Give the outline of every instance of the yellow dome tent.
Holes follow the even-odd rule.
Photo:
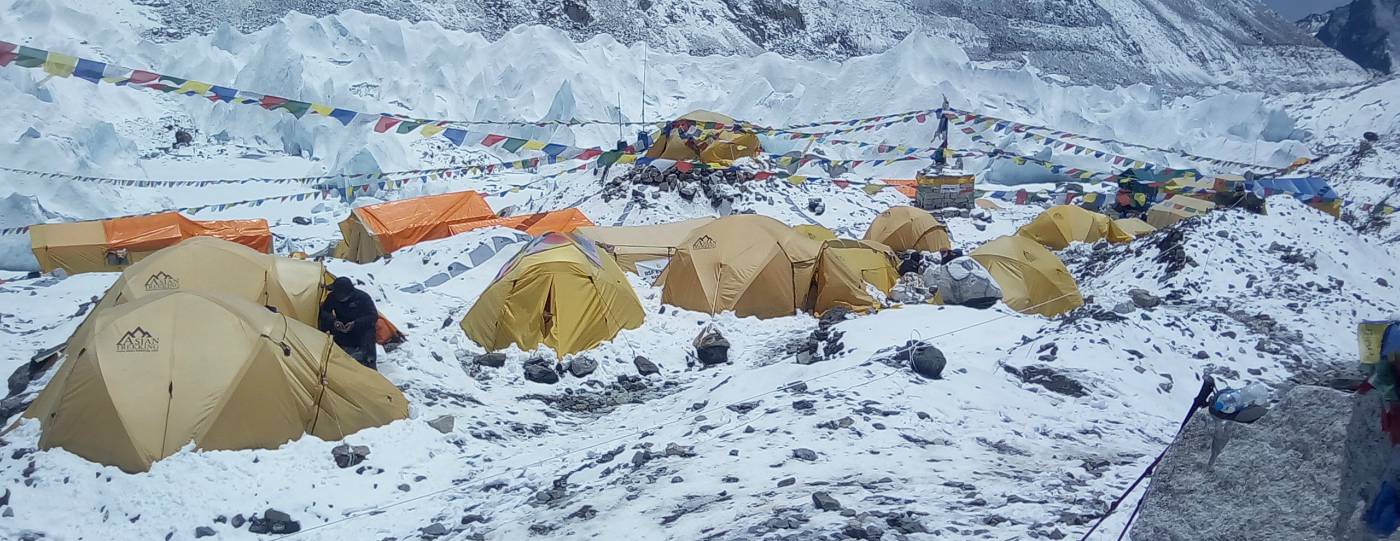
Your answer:
[[[124,270],[94,309],[94,313],[119,304],[130,302],[152,295],[174,290],[214,291],[250,301],[260,306],[269,306],[298,321],[315,327],[318,323],[319,307],[325,291],[325,270],[321,263],[265,254],[236,243],[212,237],[193,237],[152,254]]]
[[[865,290],[868,282],[887,296],[898,280],[896,269],[896,256],[889,247],[870,241],[840,240],[829,240],[823,243],[812,285],[814,291],[812,311],[819,314],[840,305],[855,311],[876,310],[880,304]]]
[[[1132,236],[1123,231],[1106,215],[1094,212],[1072,205],[1058,205],[1049,208],[1018,230],[1017,234],[1031,239],[1053,250],[1062,250],[1074,242],[1092,243],[1105,239],[1112,243],[1122,243],[1132,241]]]
[[[1113,220],[1119,229],[1135,238],[1149,234],[1157,230],[1155,228],[1143,220],[1135,218],[1125,218]]]
[[[655,136],[655,143],[644,156],[651,158],[698,162],[726,166],[741,158],[758,156],[763,149],[755,133],[733,131],[730,127],[737,123],[732,117],[708,111],[698,110],[682,116],[670,123]],[[725,126],[720,129],[714,125]]]
[[[950,250],[952,246],[946,227],[927,211],[908,206],[895,206],[882,213],[872,222],[863,239],[881,243],[898,252],[914,250],[934,252]]]
[[[815,241],[823,242],[838,239],[837,235],[832,231],[824,226],[813,224],[794,225],[793,230]]]
[[[24,415],[41,421],[40,449],[61,448],[92,461],[134,472],[147,471],[152,463],[174,453],[191,441],[201,450],[271,449],[307,434],[330,440],[407,417],[407,402],[398,389],[373,370],[361,366],[316,329],[242,299],[220,294],[177,291],[151,295],[92,314],[91,332],[67,345],[66,360]]]
[[[686,309],[713,314],[731,310],[741,317],[753,316],[767,318],[786,316],[806,307],[813,273],[821,244],[802,235],[774,219],[756,215],[735,215],[718,219],[695,229],[677,251],[657,281],[663,288],[661,302]]]
[[[636,328],[643,324],[644,312],[634,291],[616,262],[604,253],[590,240],[580,235],[549,233],[535,239],[511,260],[477,300],[461,322],[464,332],[474,341],[488,350],[499,350],[514,344],[527,351],[544,343],[561,356],[587,350],[615,337],[620,330]]]
[[[1037,313],[1048,317],[1067,312],[1082,305],[1083,300],[1076,283],[1061,260],[1053,253],[1031,239],[1017,235],[999,237],[974,250],[969,256],[986,268],[1002,290],[1004,302],[1012,308],[1022,313]]]

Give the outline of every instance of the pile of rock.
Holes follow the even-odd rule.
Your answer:
[[[684,200],[691,201],[702,195],[716,209],[727,204],[731,206],[752,192],[749,183],[754,180],[753,172],[734,169],[715,170],[711,169],[693,169],[685,171],[674,169],[663,171],[651,166],[644,166],[633,169],[606,181],[602,195],[605,200],[630,198],[643,202],[647,200],[649,190],[652,198],[659,197],[659,192],[677,192]]]

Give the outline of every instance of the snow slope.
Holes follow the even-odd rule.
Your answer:
[[[1065,254],[1089,301],[1087,308],[1057,322],[995,309],[921,306],[894,309],[840,323],[845,351],[827,362],[799,366],[786,351],[816,326],[807,315],[764,321],[693,313],[659,305],[660,290],[633,278],[648,315],[645,324],[584,355],[600,362],[597,373],[552,387],[525,382],[518,367],[526,353],[513,352],[501,370],[473,365],[478,349],[455,325],[511,252],[510,233],[483,230],[419,245],[371,265],[333,262],[331,271],[364,280],[381,305],[413,338],[403,349],[381,356],[381,371],[410,398],[412,419],[353,435],[348,442],[371,448],[368,469],[335,469],[329,455],[335,443],[306,438],[277,450],[204,453],[186,449],[143,474],[129,475],[83,461],[61,450],[33,451],[38,425],[28,421],[4,438],[0,476],[7,480],[15,516],[0,522],[0,531],[12,539],[36,530],[54,537],[191,538],[196,526],[211,526],[222,540],[257,537],[215,520],[277,507],[301,521],[307,539],[411,537],[433,523],[488,539],[613,537],[624,529],[645,538],[683,539],[757,537],[771,533],[809,540],[872,525],[892,533],[903,524],[912,539],[1078,534],[1170,439],[1204,369],[1230,383],[1259,380],[1277,386],[1319,378],[1356,356],[1353,323],[1397,310],[1391,286],[1380,283],[1400,270],[1400,255],[1287,198],[1272,198],[1269,217],[1222,211],[1184,228],[1184,251],[1194,263],[1172,273],[1156,261],[1164,232],[1118,248],[1071,247]],[[111,275],[84,275],[52,283],[19,281],[0,288],[8,314],[0,320],[13,343],[0,367],[16,367],[34,350],[62,340],[79,321],[70,311],[79,300],[101,293]],[[950,359],[944,380],[928,380],[877,360],[880,350],[912,338],[932,339]],[[731,364],[704,371],[686,365],[687,338],[711,321],[733,342]],[[986,233],[952,220],[958,243],[976,244],[1028,220],[1034,214],[1018,208],[998,211]],[[1136,286],[1163,297],[1163,306],[1109,317]],[[622,385],[638,354],[661,365],[662,375]],[[814,491],[827,492],[856,515],[816,511],[811,502]],[[1014,375],[1031,369],[1065,376],[1072,384],[1029,383]],[[874,211],[829,199],[828,215],[868,217]],[[426,424],[441,415],[456,416],[456,429],[444,436]],[[690,211],[664,198],[657,203],[679,217]],[[484,246],[499,247],[495,257],[468,255]]]

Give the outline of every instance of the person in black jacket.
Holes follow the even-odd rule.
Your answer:
[[[321,330],[332,334],[335,342],[348,354],[366,367],[377,370],[376,327],[378,312],[372,299],[368,294],[356,288],[350,278],[338,277],[332,283],[329,294],[320,309],[319,324]]]

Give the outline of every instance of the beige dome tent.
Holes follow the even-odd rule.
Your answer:
[[[713,217],[705,217],[664,224],[633,226],[585,226],[578,229],[579,233],[601,245],[605,246],[614,257],[621,268],[631,272],[638,272],[637,263],[645,261],[668,259],[696,228],[714,221]]]
[[[715,314],[731,310],[741,317],[753,316],[768,318],[790,315],[805,307],[815,265],[821,245],[771,218],[755,215],[736,215],[718,219],[694,230],[673,256],[657,282],[663,287],[661,302],[686,309]]]
[[[1046,316],[1052,316],[1067,312],[1082,305],[1083,299],[1075,281],[1059,258],[1037,242],[1019,235],[999,237],[974,250],[970,255],[975,261],[986,268],[1003,292],[1003,301],[1012,308],[1023,313],[1036,313]]]
[[[250,301],[261,306],[270,306],[279,312],[308,325],[317,326],[320,303],[323,299],[325,270],[321,263],[265,254],[236,243],[212,237],[194,237],[154,253],[125,269],[94,309],[94,313],[119,304],[174,290],[214,291]]]
[[[65,362],[24,415],[41,421],[40,448],[61,448],[87,459],[131,472],[147,471],[153,463],[177,451],[191,441],[201,450],[229,450],[276,447],[307,434],[334,441],[357,431],[407,417],[407,402],[398,389],[376,372],[358,364],[316,329],[247,301],[226,295],[178,291],[152,295],[93,314],[90,333],[67,344]]]
[[[499,276],[480,296],[461,322],[462,328],[472,340],[489,350],[500,350],[516,343],[521,349],[531,350],[545,343],[562,356],[586,350],[615,337],[620,330],[638,328],[644,320],[644,311],[633,289],[614,260],[597,248],[592,241],[579,235],[548,233],[533,240],[503,268]]]
[[[830,240],[823,243],[814,275],[812,311],[819,314],[838,306],[842,306],[856,311],[872,310],[879,307],[879,302],[865,289],[868,282],[887,296],[899,278],[896,269],[896,256],[889,247],[870,241],[840,240]]]
[[[673,121],[655,135],[655,143],[646,153],[646,157],[653,158],[695,162],[725,166],[741,158],[758,156],[763,149],[755,133],[734,131],[730,128],[737,123],[732,117],[708,111],[698,110],[682,116]]]
[[[927,211],[908,206],[895,206],[882,213],[872,222],[863,239],[881,243],[898,252],[914,250],[936,252],[952,249],[951,242],[946,227]]]
[[[1143,220],[1135,218],[1121,218],[1113,221],[1119,229],[1135,238],[1149,234],[1157,230],[1155,228]]]
[[[1212,202],[1181,195],[1176,195],[1151,207],[1148,211],[1146,221],[1151,226],[1159,229],[1187,219],[1202,215],[1216,208],[1216,205]]]
[[[1063,250],[1074,242],[1094,243],[1105,239],[1112,243],[1120,243],[1132,241],[1132,236],[1124,232],[1106,215],[1094,212],[1072,205],[1056,205],[1044,211],[1029,223],[1019,228],[1017,234],[1031,239],[1053,250]]]

